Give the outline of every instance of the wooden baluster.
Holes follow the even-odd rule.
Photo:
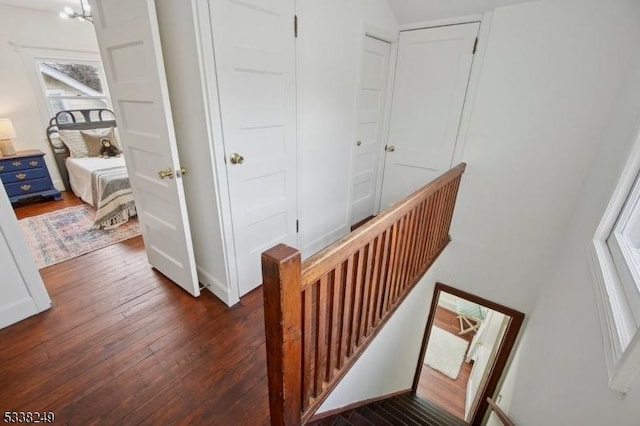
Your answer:
[[[441,250],[445,241],[446,237],[443,236],[446,231],[444,228],[444,220],[446,213],[446,194],[445,187],[443,187],[438,191],[439,195],[439,200],[438,205],[440,206],[439,210],[438,221],[438,229],[437,233],[438,237],[438,244],[436,249],[436,253]]]
[[[442,245],[447,243],[449,231],[448,226],[448,217],[451,210],[450,206],[452,185],[453,182],[449,182],[443,189],[444,196],[443,205],[444,205],[443,210],[443,215],[441,221],[442,225],[441,238]]]
[[[414,255],[413,251],[415,246],[416,232],[416,222],[417,210],[415,207],[409,212],[408,229],[406,241],[406,246],[404,252],[404,257],[402,266],[401,285],[397,294],[403,294],[411,279],[410,268],[411,261]]]
[[[351,313],[349,317],[349,328],[348,353],[349,357],[353,354],[355,347],[355,343],[357,339],[358,325],[361,302],[361,284],[363,272],[364,256],[364,249],[362,248],[355,254],[354,268],[352,278],[352,306]]]
[[[302,342],[302,409],[306,411],[312,394],[313,385],[312,374],[312,353],[313,349],[312,330],[313,321],[312,302],[312,291],[314,287],[312,286],[302,292],[302,327],[303,327]]]
[[[407,269],[411,254],[410,249],[413,236],[412,232],[415,213],[413,209],[406,214],[406,230],[404,240],[404,245],[401,259],[400,270],[400,277],[396,291],[396,299],[399,299],[401,295],[402,295],[408,279],[407,277],[408,273]]]
[[[357,323],[357,329],[355,343],[355,347],[359,346],[361,341],[365,335],[367,311],[368,309],[368,302],[370,291],[371,267],[373,254],[373,247],[371,242],[370,242],[364,246],[364,255],[362,263],[362,275],[360,281],[361,292],[360,299],[361,300],[358,312]]]
[[[301,405],[302,373],[299,367],[302,363],[301,342],[301,259],[299,251],[280,243],[262,254],[263,291],[269,395],[271,424],[279,426],[300,425],[302,409]]]
[[[331,381],[334,375],[335,370],[338,365],[340,337],[340,324],[339,320],[340,314],[340,304],[343,286],[344,264],[339,264],[333,272],[331,283],[330,313],[329,340],[328,357],[326,377],[327,382]]]
[[[345,276],[345,281],[343,299],[341,341],[338,362],[338,369],[343,367],[346,357],[350,355],[348,351],[350,335],[351,324],[349,320],[353,308],[352,297],[354,262],[354,257],[353,255],[348,258]]]
[[[432,238],[433,238],[431,228],[432,230],[432,226],[434,214],[434,200],[430,197],[427,201],[427,212],[425,226],[425,235],[424,246],[421,253],[420,257],[420,261],[421,269],[424,269],[428,261],[430,253],[430,246]]]
[[[365,269],[367,264],[367,252],[366,245],[358,251],[358,263],[355,275],[354,284],[354,308],[352,318],[350,345],[350,354],[354,351],[357,346],[360,339],[360,327],[363,305]]]
[[[434,220],[432,226],[432,233],[433,237],[430,246],[428,262],[429,263],[431,262],[437,253],[440,245],[439,237],[440,223],[440,219],[442,210],[441,195],[441,190],[438,190],[434,195],[434,203],[435,207],[434,216]]]
[[[327,305],[328,276],[324,275],[316,287],[317,288],[316,323],[316,342],[315,347],[316,349],[315,364],[314,397],[320,395],[323,389],[323,385],[326,374],[327,353],[327,346],[326,331],[328,319],[327,312]]]
[[[459,188],[460,182],[461,180],[459,175],[452,183],[452,188],[449,201],[448,208],[448,213],[446,223],[447,234],[449,234],[450,227],[452,222],[453,214],[455,207],[456,200]]]
[[[364,306],[363,304],[360,334],[363,338],[369,334],[369,324],[371,313],[371,306],[374,305],[375,283],[375,275],[377,271],[376,267],[377,261],[376,255],[378,254],[377,248],[379,245],[378,238],[374,238],[369,244],[365,280],[365,285]]]
[[[394,279],[392,285],[389,309],[396,304],[397,300],[398,289],[400,285],[400,281],[402,274],[402,265],[404,261],[404,250],[406,245],[406,241],[408,233],[408,215],[405,213],[400,222],[400,230],[398,243],[396,253],[396,258],[393,269],[394,271]]]
[[[388,276],[387,275],[389,267],[389,261],[391,238],[391,229],[389,228],[383,232],[382,236],[383,238],[381,251],[382,253],[380,265],[380,275],[378,287],[379,287],[376,300],[375,315],[373,323],[376,327],[379,322],[382,314],[386,292]]]
[[[396,250],[398,243],[398,230],[399,224],[397,222],[392,225],[390,232],[391,232],[391,236],[389,248],[389,257],[387,265],[388,265],[385,283],[384,296],[380,312],[380,318],[384,318],[390,304],[392,282],[394,278],[394,268],[396,256]]]
[[[410,269],[411,271],[412,280],[421,272],[420,267],[420,261],[421,255],[424,249],[425,243],[425,229],[426,215],[427,205],[425,201],[424,201],[419,204],[418,211],[418,217],[417,222],[418,226],[416,240],[416,245],[412,257],[412,261]]]

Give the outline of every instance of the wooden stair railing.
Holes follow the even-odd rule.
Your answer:
[[[499,406],[489,397],[486,398],[487,402],[491,411],[493,411],[504,426],[516,426],[515,424]]]
[[[281,243],[262,254],[262,264],[269,395],[272,425],[297,425],[306,423],[372,340],[376,334],[450,241],[449,231],[460,181],[466,166],[463,162],[407,197],[345,237],[301,263],[300,252]]]

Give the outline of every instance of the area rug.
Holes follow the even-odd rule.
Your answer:
[[[53,212],[20,220],[19,223],[35,262],[39,269],[59,263],[136,236],[140,234],[140,229],[137,217],[131,219],[119,227],[109,230],[100,230],[92,229],[95,215],[95,211],[90,205],[82,205],[63,209]]]
[[[455,380],[458,377],[469,343],[465,340],[434,325],[431,330],[426,352],[424,363],[430,367]]]

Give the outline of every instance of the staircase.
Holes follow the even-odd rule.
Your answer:
[[[395,204],[353,232],[302,262],[300,251],[281,243],[261,254],[262,265],[265,327],[271,426],[298,426],[307,424],[321,405],[417,284],[450,241],[449,232],[458,190],[466,165],[462,163]],[[445,416],[433,417],[433,409],[408,396],[370,406],[371,411],[387,422],[370,424],[416,425],[456,425],[462,423],[445,421]],[[351,424],[354,419],[343,419]],[[353,416],[365,417],[359,412]],[[396,404],[405,410],[398,411]]]
[[[456,417],[433,403],[413,393],[407,393],[380,401],[374,402],[356,409],[350,410],[329,418],[323,419],[310,424],[314,426],[393,426],[462,426],[468,423]]]

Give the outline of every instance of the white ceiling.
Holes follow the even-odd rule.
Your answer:
[[[80,4],[79,0],[0,0],[0,4],[33,9],[45,10],[58,12],[62,11],[64,6],[69,6],[75,9],[80,9]]]
[[[395,14],[399,24],[405,24],[435,20],[454,17],[458,17],[477,14],[485,11],[512,4],[528,2],[533,0],[388,0],[389,5]]]
[[[404,24],[477,14],[494,8],[534,0],[387,0],[394,12],[399,23]],[[0,4],[60,12],[64,6],[68,5],[79,10],[79,0],[0,0]]]

